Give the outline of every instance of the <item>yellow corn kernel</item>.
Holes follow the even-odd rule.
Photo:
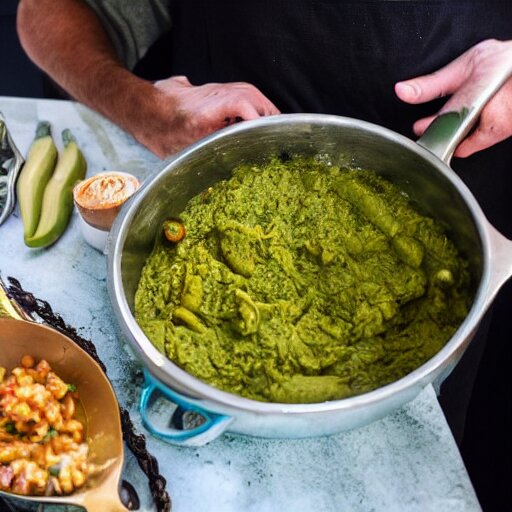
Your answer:
[[[12,413],[13,417],[22,421],[27,421],[29,420],[31,416],[31,412],[32,412],[29,405],[25,402],[21,402],[17,404],[12,408]]]
[[[75,405],[73,397],[68,394],[65,398],[63,404],[63,409],[62,416],[67,420],[71,419],[74,416],[75,412]]]
[[[81,422],[77,420],[73,419],[66,421],[62,429],[65,432],[72,433],[76,431],[81,431],[83,430],[83,426]]]
[[[44,466],[48,468],[49,467],[53,466],[59,463],[61,459],[60,456],[59,456],[54,453],[52,445],[48,444],[45,447],[45,459]]]
[[[45,382],[47,376],[51,369],[49,364],[46,360],[42,360],[36,365],[35,369],[38,375],[37,381],[40,382]]]
[[[25,368],[31,368],[35,365],[35,361],[32,355],[24,355],[21,359],[21,365]]]
[[[14,427],[18,433],[27,433],[30,429],[29,425],[28,425],[27,421],[23,420],[19,421],[17,421],[14,423]]]
[[[73,490],[73,486],[70,469],[68,466],[66,466],[61,468],[59,474],[58,478],[61,486],[64,493],[68,494],[72,492]]]
[[[41,467],[46,467],[46,447],[43,445],[39,444],[35,446],[34,447],[32,451],[32,458],[37,465]]]
[[[68,387],[66,383],[59,377],[53,372],[49,372],[47,378],[46,383],[46,387],[58,401],[65,396],[68,391]]]
[[[31,385],[34,381],[33,377],[32,376],[25,373],[24,374],[20,374],[17,378],[18,385],[22,387]]]
[[[60,462],[60,456],[55,454],[52,449],[52,445],[48,444],[47,444],[44,449],[44,456],[45,460],[44,462],[44,466],[48,468],[51,466],[54,466]]]
[[[53,449],[55,453],[64,453],[70,450],[73,444],[73,439],[66,435],[59,435],[52,439],[51,444]]]
[[[86,477],[85,476],[81,471],[77,469],[73,469],[71,472],[72,477],[72,481],[75,488],[81,487],[85,482]]]
[[[45,416],[49,423],[52,424],[56,423],[59,418],[61,417],[60,412],[60,404],[53,402],[48,402],[45,407],[44,410]]]

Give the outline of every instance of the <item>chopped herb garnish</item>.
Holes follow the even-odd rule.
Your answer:
[[[60,470],[60,466],[58,465],[53,465],[48,468],[49,473],[51,476],[58,477],[59,475]]]
[[[12,434],[14,435],[18,433],[16,429],[15,424],[14,422],[8,422],[4,425],[4,429],[8,434]]]
[[[58,432],[56,429],[52,428],[50,428],[46,435],[43,438],[43,442],[48,442],[51,438],[55,437],[58,433]]]
[[[77,389],[76,385],[72,384],[67,384],[68,393],[69,392],[75,392]]]

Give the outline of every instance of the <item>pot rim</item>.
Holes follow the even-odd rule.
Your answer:
[[[191,403],[207,400],[224,407],[256,414],[298,414],[360,409],[388,400],[393,396],[418,386],[424,387],[438,375],[476,329],[484,313],[489,299],[491,240],[490,225],[473,195],[464,183],[450,167],[430,151],[404,136],[382,126],[352,118],[328,114],[282,114],[249,121],[227,127],[212,134],[191,145],[164,162],[161,169],[145,181],[137,192],[121,209],[110,234],[107,252],[108,260],[108,287],[111,300],[116,316],[130,344],[151,374],[167,386],[183,394],[172,381],[179,382],[182,388],[187,389],[186,396]],[[442,172],[459,193],[472,216],[480,239],[482,250],[482,274],[475,292],[473,303],[466,317],[455,333],[440,351],[422,365],[400,379],[371,391],[346,398],[316,403],[294,404],[257,401],[224,391],[207,384],[179,367],[158,350],[146,336],[135,320],[128,305],[123,288],[121,276],[121,259],[128,228],[140,205],[151,188],[157,186],[160,180],[190,156],[205,146],[213,146],[221,140],[249,130],[278,124],[287,125],[332,125],[359,129],[398,144],[415,153]]]

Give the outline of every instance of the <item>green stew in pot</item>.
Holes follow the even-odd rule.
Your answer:
[[[296,158],[284,161],[276,159],[262,166],[242,165],[235,169],[231,179],[219,182],[191,200],[178,221],[187,235],[173,243],[162,233],[144,267],[135,297],[135,318],[154,345],[184,370],[217,388],[255,400],[285,403],[310,403],[339,399],[366,392],[397,380],[427,361],[443,347],[468,313],[472,297],[468,266],[438,221],[419,212],[404,192],[371,171],[331,166],[320,158]]]

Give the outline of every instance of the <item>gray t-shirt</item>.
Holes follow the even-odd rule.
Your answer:
[[[94,11],[98,15],[116,50],[118,56],[129,69],[133,69],[138,60],[142,58],[153,43],[164,33],[170,30],[171,22],[169,5],[172,0],[84,0]]]

